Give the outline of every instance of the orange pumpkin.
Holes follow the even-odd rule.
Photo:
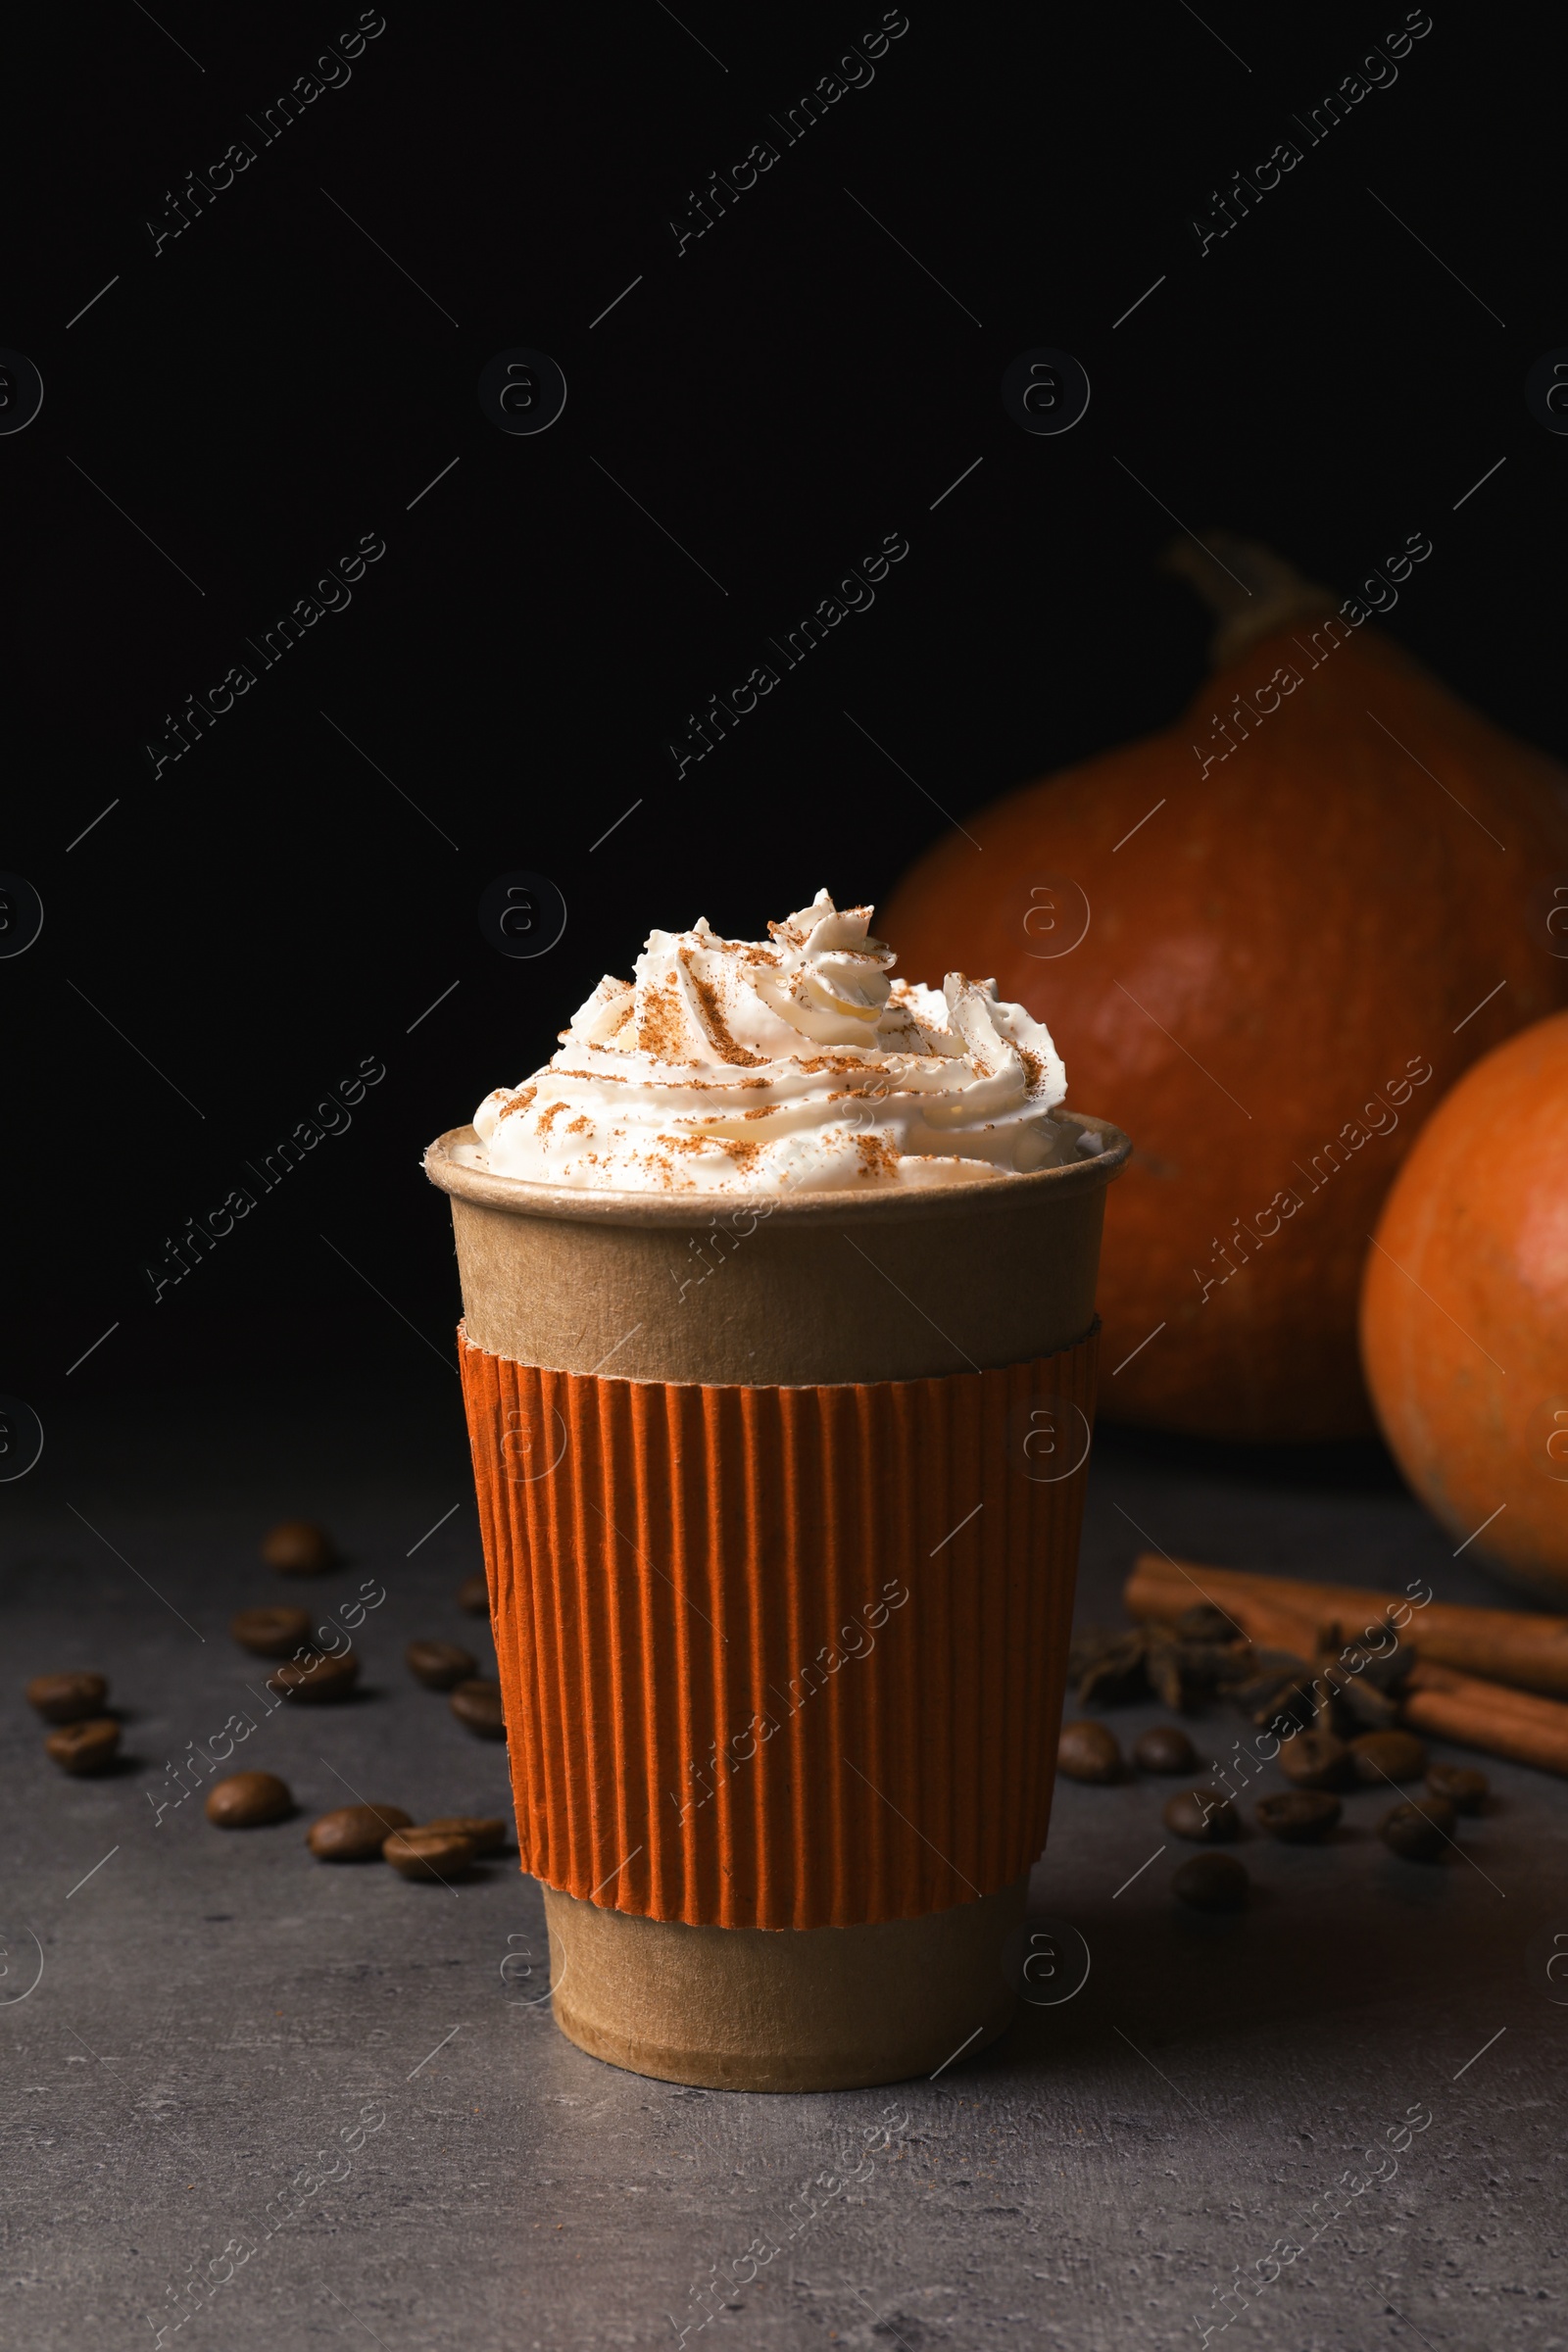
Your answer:
[[[1473,1554],[1560,1607],[1568,1604],[1568,1012],[1522,1031],[1477,1063],[1437,1107],[1411,1150],[1387,1200],[1367,1262],[1361,1300],[1361,1347],[1367,1381],[1385,1435],[1412,1486],[1457,1541],[1473,1539]]]
[[[905,878],[878,923],[907,973],[995,974],[1002,992],[1048,1021],[1065,1059],[1073,1103],[1112,1118],[1133,1136],[1134,1157],[1108,1202],[1102,1272],[1102,1408],[1109,1417],[1221,1439],[1321,1439],[1371,1429],[1356,1352],[1356,1302],[1367,1239],[1388,1187],[1428,1110],[1479,1053],[1568,998],[1568,779],[1555,764],[1492,726],[1367,622],[1365,607],[1310,587],[1264,550],[1210,533],[1225,567],[1198,581],[1228,615],[1216,644],[1219,671],[1170,729],[1016,791],[935,846]],[[1188,549],[1177,567],[1203,574],[1205,561]]]

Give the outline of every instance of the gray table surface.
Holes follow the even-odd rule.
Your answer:
[[[430,1370],[430,1396],[350,1402],[330,1392],[158,1398],[52,1417],[44,1460],[0,1495],[4,1573],[1,2070],[5,2144],[0,2341],[24,2347],[296,2347],[655,2346],[730,2334],[746,2344],[1179,2346],[1398,2347],[1562,2346],[1565,2010],[1531,1986],[1525,1950],[1543,1927],[1568,1931],[1563,1786],[1518,1767],[1491,1766],[1496,1801],[1443,1867],[1398,1863],[1374,1838],[1380,1799],[1356,1795],[1326,1850],[1244,1843],[1256,1892],[1244,1918],[1204,1922],[1171,1902],[1172,1850],[1125,1884],[1161,1842],[1162,1783],[1061,1789],[1033,1906],[1079,1929],[1093,1956],[1088,1984],[934,2081],[849,2094],[776,2097],[684,2091],[594,2062],[557,2033],[544,1990],[539,1890],[508,1862],[454,1891],[309,1859],[302,1819],[360,1792],[415,1811],[508,1809],[503,1749],[473,1740],[400,1663],[416,1632],[476,1642],[452,1594],[479,1555],[456,1394]],[[1140,1536],[1194,1556],[1389,1585],[1427,1575],[1446,1598],[1496,1596],[1386,1477],[1259,1474],[1107,1435],[1091,1470],[1081,1613],[1108,1617]],[[387,1595],[360,1632],[367,1690],[349,1705],[270,1716],[237,1759],[284,1774],[303,1818],[244,1837],[215,1833],[192,1801],[156,1819],[168,1764],[209,1740],[260,1678],[223,1631],[234,1608],[296,1595],[255,1561],[260,1530],[295,1513],[323,1519],[351,1558],[297,1596],[333,1604],[376,1578]],[[20,1687],[34,1672],[99,1665],[125,1714],[125,1768],[98,1781],[68,1781],[48,1762]],[[386,2119],[287,2220],[290,2185],[368,2110]],[[1422,2124],[1390,2171],[1381,2157],[1404,2118]],[[1130,1735],[1160,1712],[1137,1706],[1109,1718]]]

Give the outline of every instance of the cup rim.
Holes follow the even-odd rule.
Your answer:
[[[1102,1149],[1093,1157],[1029,1173],[917,1189],[837,1190],[803,1193],[688,1191],[674,1194],[612,1191],[551,1186],[459,1163],[452,1155],[455,1146],[479,1141],[471,1124],[447,1130],[428,1146],[421,1161],[428,1180],[450,1195],[503,1213],[614,1226],[706,1226],[718,1214],[760,1215],[794,1224],[843,1223],[847,1219],[904,1222],[950,1216],[960,1202],[965,1213],[994,1213],[1027,1199],[1045,1201],[1106,1185],[1122,1172],[1132,1150],[1131,1140],[1108,1120],[1072,1109],[1067,1115],[1102,1138]]]

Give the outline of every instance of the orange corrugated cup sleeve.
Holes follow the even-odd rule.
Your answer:
[[[523,1870],[570,1895],[658,1920],[796,1931],[912,1917],[977,1899],[1016,1882],[1044,1849],[1053,1786],[1095,1387],[1097,1327],[1080,1344],[1030,1363],[925,1380],[811,1388],[669,1385],[557,1373],[487,1353],[459,1336]]]

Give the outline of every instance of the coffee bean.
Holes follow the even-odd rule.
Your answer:
[[[303,1609],[279,1606],[257,1608],[240,1612],[230,1622],[230,1635],[238,1643],[256,1655],[283,1658],[305,1643],[312,1630],[310,1614]]]
[[[1379,1835],[1394,1852],[1404,1858],[1421,1861],[1439,1861],[1446,1853],[1456,1818],[1454,1805],[1444,1797],[1428,1795],[1422,1803],[1404,1802],[1393,1808],[1379,1824]]]
[[[488,1615],[489,1603],[487,1581],[483,1572],[474,1572],[463,1580],[456,1593],[457,1605],[466,1612],[477,1615]]]
[[[1172,1891],[1178,1899],[1196,1909],[1211,1913],[1232,1912],[1244,1907],[1250,1882],[1246,1868],[1232,1857],[1218,1854],[1206,1854],[1190,1858],[1172,1875]]]
[[[1356,1776],[1350,1748],[1333,1734],[1322,1730],[1306,1730],[1282,1742],[1277,1755],[1281,1770],[1298,1788],[1312,1789],[1339,1788],[1354,1784]]]
[[[1432,1796],[1446,1799],[1459,1813],[1476,1814],[1484,1810],[1490,1791],[1490,1782],[1480,1770],[1437,1763],[1430,1766],[1426,1776],[1426,1786]]]
[[[26,1685],[25,1693],[28,1702],[43,1719],[54,1724],[66,1724],[100,1714],[107,1698],[108,1685],[106,1678],[95,1672],[74,1671],[37,1676]]]
[[[475,1678],[478,1663],[472,1654],[459,1646],[440,1641],[416,1639],[409,1643],[405,1652],[406,1662],[416,1680],[426,1688],[438,1690],[450,1690],[460,1683]]]
[[[1342,1806],[1339,1798],[1323,1789],[1298,1788],[1261,1797],[1255,1808],[1255,1819],[1267,1834],[1286,1842],[1311,1842],[1323,1838],[1341,1820]]]
[[[454,1714],[478,1737],[495,1740],[505,1740],[506,1732],[501,1690],[497,1682],[477,1678],[460,1682],[451,1692],[449,1703]]]
[[[121,1739],[121,1725],[113,1718],[99,1717],[72,1722],[49,1734],[44,1743],[49,1756],[66,1771],[75,1776],[91,1775],[103,1771],[114,1758]]]
[[[286,1784],[274,1775],[259,1771],[245,1771],[217,1782],[208,1794],[205,1807],[208,1819],[217,1827],[235,1829],[271,1824],[293,1811],[293,1797]]]
[[[1162,1817],[1166,1827],[1182,1838],[1210,1843],[1231,1841],[1240,1835],[1241,1821],[1234,1804],[1212,1788],[1196,1788],[1179,1793],[1166,1802]]]
[[[359,1676],[360,1661],[351,1651],[332,1656],[313,1653],[304,1659],[296,1658],[281,1666],[267,1678],[267,1687],[281,1695],[302,1703],[326,1703],[347,1697]]]
[[[1199,1759],[1190,1738],[1179,1726],[1161,1725],[1146,1730],[1137,1740],[1134,1750],[1134,1761],[1141,1770],[1157,1774],[1189,1774],[1196,1769]]]
[[[1365,1733],[1351,1740],[1349,1746],[1357,1779],[1367,1785],[1378,1786],[1418,1779],[1424,1774],[1427,1764],[1427,1751],[1423,1742],[1412,1733],[1393,1730]]]
[[[506,1842],[507,1823],[502,1817],[454,1816],[441,1818],[419,1825],[424,1831],[465,1836],[471,1841],[476,1855],[483,1856],[502,1850]]]
[[[1094,1785],[1108,1785],[1123,1778],[1124,1764],[1118,1741],[1106,1726],[1094,1720],[1078,1719],[1063,1726],[1058,1742],[1058,1770],[1073,1780]]]
[[[301,1520],[290,1520],[278,1524],[268,1532],[261,1544],[261,1555],[266,1563],[280,1574],[313,1574],[322,1572],[336,1563],[338,1554],[330,1537],[318,1525]]]
[[[466,1870],[476,1852],[472,1839],[460,1832],[429,1827],[396,1831],[384,1840],[383,1858],[405,1878],[446,1881]]]
[[[358,1804],[336,1808],[318,1818],[307,1832],[306,1842],[311,1852],[322,1861],[347,1862],[380,1858],[383,1842],[392,1832],[411,1827],[412,1817],[398,1807]]]

